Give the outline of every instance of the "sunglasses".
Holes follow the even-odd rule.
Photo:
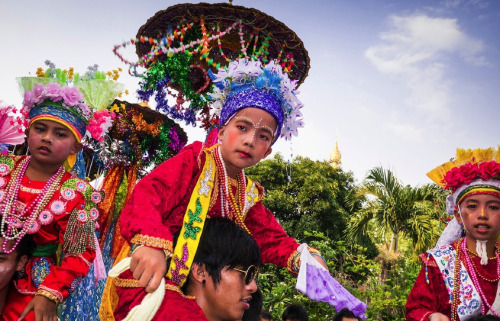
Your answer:
[[[253,265],[250,265],[246,271],[240,269],[234,268],[234,270],[245,274],[245,276],[244,280],[246,285],[250,284],[257,276],[259,272],[259,268]]]

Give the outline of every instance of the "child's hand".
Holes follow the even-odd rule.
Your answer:
[[[313,258],[317,260],[327,271],[328,269],[328,268],[326,264],[326,263],[322,257],[314,255]]]
[[[434,313],[433,313],[427,318],[431,321],[450,321],[450,318],[443,314],[438,312]]]
[[[41,295],[36,295],[28,304],[21,314],[18,320],[23,320],[29,312],[34,311],[36,321],[58,321],[56,310],[56,303],[53,301]]]
[[[157,289],[163,277],[165,276],[167,267],[165,255],[163,250],[144,246],[137,249],[132,255],[130,265],[130,270],[133,274],[133,277],[139,281],[139,286],[144,287],[147,292],[151,293]]]

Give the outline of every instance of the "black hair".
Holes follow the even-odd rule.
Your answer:
[[[25,254],[28,258],[32,256],[36,245],[32,237],[32,235],[28,234],[26,234],[21,240],[16,248],[17,255],[17,259],[21,258]]]
[[[225,267],[230,268],[239,268],[246,269],[251,265],[259,266],[261,253],[259,248],[253,237],[235,223],[228,219],[219,217],[206,220],[195,257],[193,262],[204,266],[213,281],[215,286],[220,283],[221,277],[221,272]],[[189,281],[188,279],[183,289],[187,287]]]
[[[302,305],[298,304],[290,304],[284,311],[282,315],[282,320],[285,321],[288,319],[291,320],[307,321],[309,320],[307,311],[305,309]]]
[[[253,293],[252,292],[252,297],[249,303],[251,307],[247,310],[245,310],[241,320],[244,321],[260,321],[260,319],[263,303],[263,297],[261,292],[258,288],[257,291]]]
[[[359,318],[355,316],[355,314],[347,308],[343,308],[343,309],[336,313],[335,317],[334,315],[333,321],[342,321],[344,317],[351,318],[357,318],[355,319],[359,320]]]
[[[273,320],[272,318],[272,314],[270,312],[266,311],[261,311],[260,317],[262,318],[260,319],[263,319],[271,321]]]

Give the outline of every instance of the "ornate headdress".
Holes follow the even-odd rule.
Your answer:
[[[69,128],[80,143],[87,132],[94,139],[101,140],[103,136],[111,126],[114,114],[105,109],[122,89],[122,85],[114,81],[106,80],[106,74],[97,70],[97,65],[91,66],[83,77],[73,73],[72,67],[69,71],[57,70],[52,62],[45,61],[49,67],[44,72],[40,67],[37,71],[38,77],[24,77],[18,78],[20,89],[24,94],[23,113],[29,121],[29,126],[37,120],[46,119],[58,122]]]
[[[295,96],[295,90],[306,77],[309,67],[309,58],[302,42],[294,32],[281,22],[259,10],[226,4],[211,4],[202,3],[176,5],[158,12],[152,17],[139,30],[136,38],[116,46],[113,51],[124,62],[130,65],[130,73],[142,77],[141,88],[138,93],[141,99],[148,100],[154,95],[157,104],[156,109],[174,118],[194,125],[199,120],[202,128],[208,129],[217,123],[224,124],[237,111],[245,107],[255,107],[263,109],[272,114],[278,123],[276,135],[288,139],[297,134],[297,128],[302,126],[301,103]],[[124,59],[119,50],[129,44],[135,45],[139,60],[135,63]],[[141,75],[136,71],[138,67],[147,68],[146,72]],[[175,97],[175,103],[170,103],[166,100],[168,95]]]
[[[17,79],[20,90],[24,97],[22,113],[27,120],[28,129],[36,120],[49,120],[57,122],[67,127],[73,134],[78,142],[82,142],[86,135],[99,141],[102,139],[112,125],[115,114],[106,109],[124,86],[116,81],[118,75],[117,71],[106,73],[98,71],[98,65],[90,66],[87,72],[81,76],[70,68],[66,70],[57,69],[52,62],[48,60],[44,63],[49,67],[45,70],[39,67],[36,73],[38,77],[21,77]],[[80,155],[69,155],[66,165],[68,170],[75,169],[79,176],[85,177],[83,157],[80,152]],[[77,165],[74,169],[75,161]]]
[[[303,127],[300,110],[303,106],[295,95],[296,81],[290,80],[287,74],[282,72],[282,67],[273,60],[264,66],[260,61],[241,59],[232,62],[225,68],[221,68],[216,75],[209,73],[216,86],[209,95],[214,102],[212,106],[216,115],[220,116],[220,125],[224,125],[241,109],[247,107],[255,107],[266,111],[274,117],[277,123],[275,139],[280,136],[290,140],[293,135],[297,136],[297,127]]]
[[[484,193],[493,194],[500,197],[500,145],[496,151],[492,148],[484,149],[457,149],[457,153],[455,158],[435,168],[427,174],[432,180],[445,189],[449,190],[450,194],[447,198],[447,212],[452,216],[455,209],[467,195]]]
[[[484,149],[457,149],[457,153],[455,158],[435,168],[427,174],[434,182],[450,192],[446,200],[446,210],[449,215],[453,215],[456,208],[468,195],[479,194],[491,194],[500,198],[500,145],[496,151],[492,148]],[[445,229],[436,244],[436,248],[446,244],[450,244],[459,239],[462,235],[463,228],[454,217],[450,222]]]

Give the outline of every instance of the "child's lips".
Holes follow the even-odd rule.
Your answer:
[[[43,153],[49,153],[50,151],[50,149],[44,146],[42,146],[37,149]]]
[[[483,224],[478,224],[474,226],[479,232],[485,232],[489,231],[491,227],[489,225]]]
[[[240,151],[238,152],[241,157],[246,158],[250,158],[250,154],[249,154],[245,152]]]

